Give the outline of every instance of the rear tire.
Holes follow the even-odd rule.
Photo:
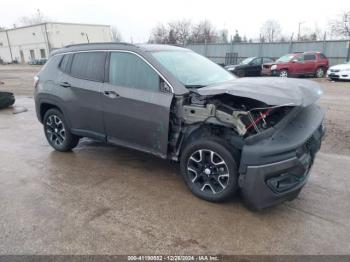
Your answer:
[[[45,135],[50,145],[56,150],[61,152],[65,152],[69,151],[75,147],[79,143],[79,138],[71,133],[68,128],[67,124],[63,115],[58,109],[52,108],[54,109],[50,109],[45,113],[43,121]]]
[[[194,141],[186,145],[181,155],[180,162],[181,172],[185,181],[185,182],[193,194],[202,199],[212,202],[222,202],[228,200],[237,193],[238,187],[238,171],[236,159],[234,157],[237,152],[222,140],[214,137],[210,137]]]
[[[325,76],[325,72],[324,68],[321,67],[317,69],[315,73],[315,76],[318,78],[323,78]]]

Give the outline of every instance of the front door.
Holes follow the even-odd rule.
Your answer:
[[[156,71],[142,58],[134,53],[118,51],[110,53],[109,78],[108,83],[105,83],[102,94],[102,101],[104,116],[105,131],[109,142],[125,146],[152,153],[165,158],[167,153],[168,137],[170,107],[173,97],[172,93],[160,91],[160,85],[163,81]]]
[[[304,56],[301,54],[299,55],[298,55],[293,59],[292,72],[289,72],[296,75],[306,74],[305,73],[307,69],[306,64],[304,60]]]
[[[250,76],[260,76],[261,72],[262,58],[256,58],[251,62],[250,63],[247,69],[248,73],[247,75]]]

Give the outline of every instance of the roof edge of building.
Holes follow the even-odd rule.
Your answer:
[[[26,28],[33,27],[50,24],[55,24],[70,25],[74,25],[91,26],[98,26],[111,27],[110,25],[102,24],[98,24],[80,23],[75,23],[63,22],[59,22],[49,21],[51,22],[46,22],[30,25],[17,27],[13,28],[5,29],[0,30],[0,32],[10,31],[20,29]]]

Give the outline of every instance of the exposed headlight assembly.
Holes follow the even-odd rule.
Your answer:
[[[276,70],[277,69],[277,65],[272,65],[271,68],[271,70]]]

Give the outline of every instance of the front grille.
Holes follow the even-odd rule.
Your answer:
[[[335,72],[333,73],[338,72],[341,70],[337,69],[331,69],[330,72]]]
[[[313,143],[313,137],[311,137],[306,141],[305,146],[306,150],[309,151],[311,150]]]

